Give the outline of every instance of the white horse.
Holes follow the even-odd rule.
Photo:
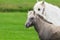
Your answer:
[[[42,16],[48,21],[52,23],[57,26],[60,26],[60,8],[51,4],[48,3],[43,1],[39,1],[34,5],[33,10],[34,10],[36,14],[38,14]]]

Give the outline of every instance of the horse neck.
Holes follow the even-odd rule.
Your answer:
[[[34,27],[38,33],[41,38],[45,38],[46,39],[48,37],[49,33],[48,33],[50,29],[51,31],[51,24],[48,23],[43,20],[39,17],[37,17],[36,20]],[[50,26],[50,27],[49,28],[49,26]],[[50,36],[49,35],[49,37],[50,37]]]
[[[46,26],[43,25],[46,23],[46,22],[41,19],[37,16],[34,24],[35,27],[33,28],[35,28],[37,32],[39,32],[45,28]]]

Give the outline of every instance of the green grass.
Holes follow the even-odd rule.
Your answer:
[[[7,12],[3,13],[5,12],[0,12],[0,40],[39,40],[38,36],[33,27],[32,27],[28,29],[24,26],[26,25],[24,25],[26,20],[27,14],[26,12]],[[36,0],[0,0],[0,8],[4,9],[2,10],[7,9],[15,9],[28,10],[28,9],[33,8],[33,7],[36,2]],[[60,0],[45,0],[48,2],[52,4],[56,5],[60,7]]]
[[[33,7],[36,2],[36,0],[0,0],[0,9],[4,10],[5,9],[10,9],[21,10],[24,11],[22,10],[26,10],[26,11],[33,8]],[[56,5],[60,7],[60,0],[45,0],[48,2],[52,4]]]
[[[0,12],[0,40],[38,40],[38,38],[37,34],[34,29],[33,27],[32,27],[28,29],[26,28],[24,24],[25,24],[27,14],[26,16],[27,13],[25,12],[7,12],[3,13],[5,12]]]
[[[34,0],[0,0],[0,8],[5,9],[14,9],[19,10],[17,9],[23,10],[27,10],[31,8],[32,9],[36,1]]]

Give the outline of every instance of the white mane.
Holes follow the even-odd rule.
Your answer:
[[[51,4],[50,4],[46,2],[44,2],[45,8],[44,15],[40,14],[42,13],[36,10],[42,6],[38,6],[41,5],[42,1],[39,1],[41,2],[36,3],[34,7],[34,12],[35,10],[36,14],[42,15],[46,20],[53,23],[54,25],[59,26],[60,26],[60,8]]]

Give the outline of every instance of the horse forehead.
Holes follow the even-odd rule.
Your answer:
[[[28,17],[34,17],[34,11],[29,11],[28,13]]]
[[[43,7],[41,3],[42,2],[39,2],[34,5],[34,10],[36,13],[40,13],[43,9]],[[40,9],[40,11],[37,10]]]
[[[36,7],[41,7],[41,3],[43,2],[38,2],[34,5],[34,9]]]
[[[28,18],[35,17],[33,16],[35,15],[32,14],[28,15]]]

